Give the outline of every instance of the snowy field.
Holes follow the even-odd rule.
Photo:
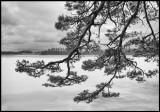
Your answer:
[[[146,79],[146,82],[142,83],[138,83],[134,80],[126,79],[128,78],[120,79],[114,79],[113,81],[114,85],[110,92],[119,92],[121,97],[115,98],[104,98],[100,95],[98,99],[94,100],[91,104],[87,104],[83,102],[77,103],[73,101],[74,96],[86,89],[95,90],[95,85],[100,83],[109,80],[107,76],[103,74],[103,70],[96,70],[92,72],[83,71],[81,68],[82,60],[92,59],[96,57],[92,56],[87,56],[83,57],[81,61],[75,64],[75,69],[79,75],[88,75],[88,80],[80,85],[76,85],[67,87],[55,88],[47,88],[41,85],[47,81],[47,77],[43,76],[40,78],[35,78],[27,76],[25,73],[21,73],[15,72],[15,68],[16,60],[20,60],[24,59],[28,60],[32,62],[39,60],[44,60],[47,64],[47,62],[64,58],[66,56],[40,56],[36,55],[24,56],[26,55],[4,56],[2,54],[2,59],[1,66],[2,74],[1,78],[2,95],[1,106],[2,110],[42,110],[103,110],[107,111],[114,110],[122,111],[127,110],[136,110],[149,111],[159,110],[159,75],[150,79]],[[138,62],[138,66],[145,70],[153,69],[156,67],[156,63],[151,62],[149,63],[143,62],[144,58],[135,58]],[[61,74],[66,74],[66,64],[62,64],[62,68],[65,69]]]

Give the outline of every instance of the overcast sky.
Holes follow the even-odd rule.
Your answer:
[[[10,51],[29,50],[36,51],[45,50],[49,48],[58,47],[65,47],[61,45],[60,46],[58,42],[61,38],[65,37],[66,33],[55,29],[54,25],[57,20],[57,17],[62,14],[66,14],[66,11],[64,6],[65,2],[53,2],[49,1],[45,2],[35,2],[29,1],[31,2],[26,2],[22,1],[24,2],[1,2],[1,31],[2,29],[1,38],[2,42],[1,45],[2,51]],[[105,42],[107,41],[105,36],[103,35],[105,34],[107,29],[113,28],[113,23],[107,23],[107,25],[102,27],[101,34],[101,42]],[[136,25],[136,26],[128,30],[132,31],[133,29],[138,31],[143,30],[143,32],[148,32],[149,30],[147,31],[148,26]],[[154,27],[152,28],[158,29],[158,24],[153,23]]]
[[[2,32],[1,36],[2,44],[2,51],[8,50],[6,51],[13,50],[15,51],[20,50],[24,50],[24,49],[37,51],[38,50],[43,50],[54,47],[64,47],[61,45],[56,41],[58,41],[65,36],[66,33],[55,29],[54,25],[57,20],[58,15],[60,15],[66,11],[64,5],[65,2],[2,2],[1,7],[1,24]]]

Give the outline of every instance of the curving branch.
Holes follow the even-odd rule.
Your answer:
[[[46,75],[49,77],[48,82],[42,85],[48,87],[50,86],[53,87],[69,86],[74,84],[78,84],[87,80],[87,76],[84,75],[78,76],[76,72],[72,71],[73,63],[79,60],[82,52],[87,48],[87,50],[94,49],[99,47],[95,41],[91,39],[92,35],[91,29],[93,26],[98,28],[98,37],[100,37],[100,32],[102,25],[106,24],[107,19],[114,23],[116,27],[108,34],[110,42],[107,45],[109,49],[106,49],[103,54],[99,56],[96,60],[83,61],[82,69],[92,71],[96,69],[100,69],[105,68],[104,73],[108,75],[113,75],[107,82],[99,84],[95,87],[97,87],[96,91],[90,93],[87,89],[74,98],[74,101],[78,102],[81,101],[85,101],[89,103],[94,99],[98,98],[98,96],[101,92],[103,97],[110,97],[114,96],[115,97],[119,96],[119,94],[111,93],[109,89],[114,78],[122,78],[125,77],[120,73],[128,67],[128,66],[134,69],[134,70],[127,74],[125,76],[127,76],[131,79],[136,78],[137,81],[142,81],[142,75],[143,75],[151,76],[150,74],[154,74],[158,71],[153,71],[148,74],[144,72],[141,68],[138,67],[136,62],[126,57],[125,53],[123,51],[123,47],[128,46],[134,45],[139,45],[138,47],[143,49],[139,53],[143,53],[145,48],[146,53],[143,54],[145,55],[150,51],[148,50],[152,51],[148,58],[155,57],[155,49],[153,48],[155,43],[148,43],[154,41],[149,38],[152,34],[156,42],[156,45],[159,45],[156,39],[156,34],[159,34],[159,32],[155,34],[149,20],[147,16],[147,12],[145,2],[143,2],[144,6],[144,11],[146,18],[146,20],[151,30],[151,33],[145,36],[141,39],[137,38],[130,38],[131,40],[124,45],[124,40],[129,38],[131,36],[130,33],[125,33],[130,25],[136,21],[133,20],[137,18],[141,20],[138,16],[138,12],[141,12],[141,1],[136,1],[137,5],[136,3],[130,10],[127,5],[127,1],[112,2],[110,1],[94,1],[90,6],[90,2],[86,5],[85,2],[81,4],[81,3],[76,4],[76,6],[80,5],[80,9],[74,8],[68,3],[69,10],[81,11],[76,13],[79,15],[74,17],[62,17],[62,21],[59,20],[59,22],[66,23],[61,27],[59,25],[59,29],[63,30],[63,27],[67,29],[69,23],[75,24],[76,28],[75,32],[69,32],[67,35],[68,37],[61,40],[61,44],[65,45],[69,48],[73,47],[68,56],[61,60],[55,61],[50,62],[46,64],[43,61],[29,64],[29,62],[24,60],[21,62],[17,61],[17,72],[25,72],[31,76],[35,77],[39,77],[44,74],[45,69],[51,70],[51,73],[57,72],[61,72],[60,64],[66,62],[67,70],[65,77],[52,75]],[[124,24],[118,23],[120,19],[124,19]],[[81,9],[81,6],[87,6],[88,4],[88,7]],[[108,88],[108,93],[105,93],[105,88]],[[128,9],[125,13],[125,5]],[[101,21],[96,22],[99,18],[100,16]],[[136,33],[132,35],[136,36],[140,34]],[[116,18],[117,16],[117,20],[112,20]],[[140,45],[145,44],[144,47]],[[66,19],[68,19],[68,25]],[[133,13],[130,12],[132,9]],[[67,45],[69,43],[72,45]],[[93,42],[93,46],[91,42]]]
[[[122,40],[127,29],[133,19],[135,19],[138,12],[139,7],[140,3],[140,1],[138,1],[135,13],[132,15],[131,16],[127,23],[123,29],[124,30],[120,33],[122,34],[120,34],[116,37],[110,42],[106,45],[108,46],[114,42],[119,38],[121,38],[120,41],[119,46],[123,45],[122,44]]]
[[[116,22],[112,19],[110,12],[110,2],[109,0],[107,6],[108,4],[108,13],[110,20],[115,24],[116,28],[117,26]]]
[[[92,16],[89,23],[85,25],[87,26],[86,27],[81,35],[79,35],[75,38],[78,38],[78,42],[75,48],[69,53],[68,57],[64,58],[64,59],[52,62],[50,62],[47,64],[40,67],[35,66],[37,65],[33,66],[32,64],[28,65],[26,63],[22,64],[23,63],[18,62],[17,67],[18,67],[17,71],[19,71],[23,70],[23,72],[25,72],[34,76],[36,74],[32,74],[33,73],[32,72],[27,72],[28,71],[28,69],[33,71],[33,72],[34,73],[36,70],[37,69],[41,69],[41,70],[45,69],[49,67],[50,69],[50,67],[54,68],[53,66],[57,64],[58,64],[58,67],[60,63],[66,62],[67,64],[67,70],[68,68],[67,76],[65,78],[59,77],[61,78],[57,77],[61,80],[60,81],[57,85],[63,85],[63,81],[65,86],[66,85],[65,83],[66,79],[67,81],[70,75],[71,75],[70,66],[70,61],[72,56],[76,53],[77,53],[76,55],[80,54],[79,53],[79,51],[78,51],[80,47],[82,40],[86,34],[87,31],[89,31],[89,38],[88,43],[90,40],[91,33],[90,29],[93,24],[94,24],[94,20],[95,20],[98,14],[102,9],[104,5],[104,3],[106,2],[102,1],[98,8],[90,15]],[[24,69],[25,67],[26,69]]]
[[[159,1],[156,1],[158,8],[159,6]]]
[[[144,7],[144,9],[146,20],[149,26],[153,37],[156,43],[157,49],[158,51],[159,49],[159,44],[157,42],[153,29],[148,18],[147,12],[146,5],[145,1],[143,1]]]

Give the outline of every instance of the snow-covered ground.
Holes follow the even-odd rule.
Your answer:
[[[159,75],[150,79],[146,79],[146,82],[142,83],[138,83],[134,80],[126,79],[128,78],[120,79],[114,79],[113,81],[114,85],[111,91],[118,92],[120,93],[120,97],[116,98],[106,98],[100,97],[89,104],[82,102],[78,103],[78,104],[73,101],[74,96],[86,89],[95,90],[95,85],[108,80],[108,76],[104,75],[103,70],[96,70],[93,72],[83,71],[81,68],[82,61],[88,59],[92,59],[96,57],[92,56],[87,56],[83,57],[81,61],[75,64],[75,69],[79,75],[88,75],[88,80],[80,85],[76,85],[67,87],[55,88],[47,88],[41,85],[47,81],[47,77],[43,76],[40,78],[35,78],[27,76],[25,73],[19,73],[15,72],[15,68],[16,60],[20,60],[24,59],[28,60],[32,62],[39,60],[44,60],[47,64],[47,62],[64,58],[66,56],[39,56],[34,55],[30,56],[20,55],[18,56],[2,56],[1,68],[2,72],[1,80],[2,94],[2,100],[1,102],[2,110],[107,110],[105,111],[114,110],[121,110],[119,111],[126,110],[159,110]],[[144,58],[134,58],[138,61],[138,66],[145,70],[153,69],[156,67],[156,63],[151,62],[149,63],[143,62]],[[66,64],[61,64],[62,68],[65,69],[64,72],[60,73],[62,75],[66,73]]]

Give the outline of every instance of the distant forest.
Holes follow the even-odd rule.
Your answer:
[[[14,51],[1,51],[1,54],[4,55],[66,55],[70,53],[71,51],[68,50],[64,48],[52,48],[47,50],[34,52],[29,50],[17,51],[18,52]],[[84,54],[90,55],[103,53],[103,51],[101,50],[97,50],[95,51],[83,53]]]
[[[1,51],[1,55],[66,55],[70,53],[70,51],[69,51],[64,48],[52,48],[47,50],[34,52],[32,51],[28,50],[16,51],[18,52],[14,51]],[[100,50],[96,50],[91,52],[84,52],[83,55],[98,55],[104,52],[103,50],[99,49]],[[130,49],[124,52],[128,55],[133,55],[135,51],[133,50],[135,49]]]
[[[18,54],[16,55],[23,54],[32,54],[34,52],[27,50],[23,50],[25,51],[16,51],[18,52],[14,51],[1,51],[1,55],[15,55]]]

